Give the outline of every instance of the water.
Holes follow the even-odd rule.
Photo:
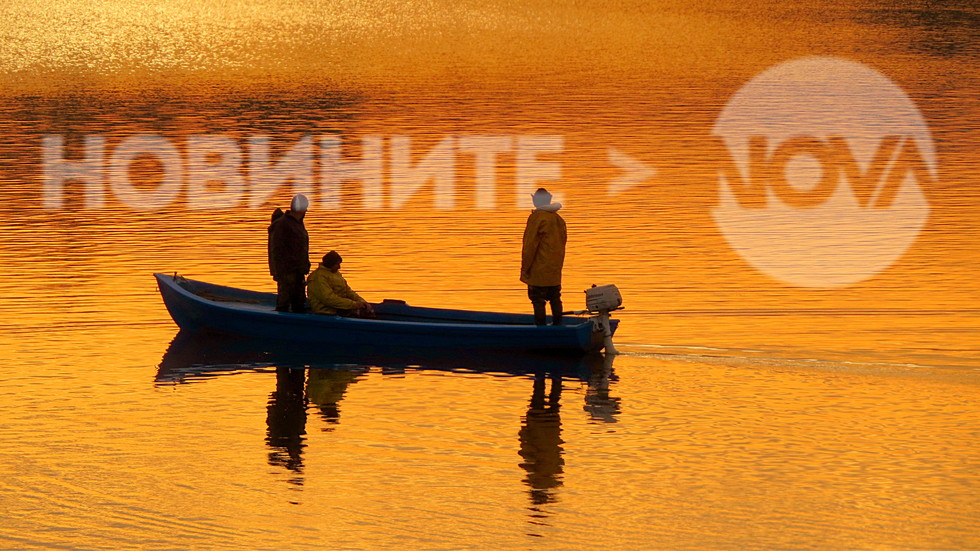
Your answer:
[[[0,373],[0,546],[6,549],[225,548],[426,548],[809,548],[966,549],[980,546],[977,449],[980,442],[980,283],[973,184],[978,181],[977,10],[971,3],[713,3],[695,9],[680,2],[561,6],[544,3],[375,3],[261,2],[223,5],[147,2],[138,7],[92,0],[65,8],[53,1],[0,7],[9,44],[0,55],[0,194],[0,352],[8,363]],[[352,360],[273,353],[265,345],[180,336],[161,303],[151,273],[158,270],[245,288],[272,289],[265,267],[265,230],[272,207],[288,203],[291,186],[239,198],[237,208],[202,208],[221,188],[179,194],[163,208],[136,210],[107,186],[102,209],[87,208],[83,185],[68,183],[59,208],[42,209],[42,135],[64,135],[68,158],[81,158],[84,136],[103,135],[110,156],[128,136],[161,135],[186,159],[190,135],[228,136],[246,153],[250,137],[269,136],[276,157],[309,136],[343,136],[346,160],[357,160],[375,135],[388,163],[400,137],[409,137],[413,163],[442,143],[457,148],[473,135],[498,137],[494,187],[479,179],[476,156],[458,153],[452,184],[383,183],[379,195],[356,181],[340,186],[337,208],[315,207],[307,218],[314,256],[339,249],[347,279],[368,299],[401,298],[413,304],[508,311],[530,310],[516,275],[526,207],[516,208],[519,137],[560,136],[560,152],[539,155],[560,165],[561,177],[547,187],[563,193],[570,240],[563,285],[567,303],[576,307],[589,284],[616,283],[626,299],[614,358],[562,362],[513,356],[454,358],[410,354]],[[922,187],[930,208],[927,224],[900,259],[872,278],[835,290],[798,288],[757,271],[730,247],[710,214],[719,201],[713,123],[731,96],[753,76],[782,61],[813,55],[839,56],[872,66],[900,86],[922,113],[937,149],[938,177]],[[656,170],[647,181],[611,195],[609,184],[624,173],[607,156],[611,146]],[[160,165],[143,159],[131,167],[138,190],[148,193],[164,181]]]

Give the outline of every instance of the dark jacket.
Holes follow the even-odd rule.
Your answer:
[[[280,274],[295,273],[308,274],[312,265],[309,260],[309,235],[302,221],[295,218],[287,211],[284,215],[273,213],[273,220],[269,227],[268,250],[270,274],[278,281]]]

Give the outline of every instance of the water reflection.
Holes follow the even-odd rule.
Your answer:
[[[159,365],[156,378],[157,385],[186,383],[199,379],[232,373],[269,370],[280,367],[346,370],[355,372],[378,367],[383,373],[404,373],[408,370],[432,370],[461,372],[500,373],[516,375],[535,375],[542,372],[557,373],[587,381],[604,361],[602,355],[552,355],[494,350],[348,346],[341,350],[326,353],[316,347],[308,348],[292,343],[252,340],[220,335],[180,331],[174,338]],[[332,383],[317,379],[318,392],[332,392],[326,387]]]
[[[562,485],[561,476],[564,464],[561,434],[560,401],[562,389],[562,380],[560,372],[548,374],[541,372],[534,377],[532,396],[519,433],[520,447],[519,453],[523,460],[519,466],[527,472],[524,482],[529,486],[532,505],[537,506],[557,502],[556,489]],[[546,385],[550,379],[550,391],[546,392]],[[536,507],[531,510],[539,512]]]
[[[594,421],[609,423],[618,422],[616,417],[620,412],[620,399],[610,395],[610,384],[617,379],[613,371],[613,363],[615,356],[605,356],[601,363],[597,362],[591,371],[588,382],[588,388],[586,392],[584,410],[589,413],[590,419]]]
[[[534,374],[531,397],[519,431],[519,454],[522,459],[518,466],[527,474],[522,481],[527,485],[530,502],[530,524],[538,526],[548,526],[547,519],[554,514],[543,506],[560,501],[558,491],[562,486],[565,461],[562,434],[561,399],[565,377],[562,370],[542,370]],[[586,361],[588,372],[581,375],[587,383],[583,408],[593,422],[616,423],[620,411],[620,398],[609,395],[611,382],[617,380],[613,370],[614,355],[592,355]]]
[[[210,378],[241,373],[274,372],[277,380],[267,402],[267,429],[265,441],[269,465],[289,471],[288,484],[304,486],[309,416],[311,410],[323,420],[325,432],[333,431],[340,423],[340,404],[351,385],[376,369],[384,376],[422,370],[437,370],[464,373],[501,373],[532,376],[531,399],[521,421],[518,450],[530,497],[533,522],[540,524],[550,514],[540,507],[558,501],[557,491],[562,485],[564,458],[560,404],[564,380],[580,381],[587,384],[583,408],[594,421],[614,423],[619,412],[619,399],[610,396],[610,383],[615,380],[611,356],[591,355],[570,357],[476,351],[445,351],[371,348],[358,350],[353,348],[334,354],[316,353],[273,343],[206,334],[179,332],[161,360],[156,377],[156,385],[174,385],[205,381]]]
[[[344,396],[348,386],[358,380],[359,372],[346,369],[311,369],[308,374],[306,398],[309,404],[316,407],[327,426],[322,431],[327,432],[334,430],[334,426],[339,423],[340,415],[339,403]]]
[[[270,449],[268,456],[269,465],[283,467],[296,475],[288,481],[292,484],[303,485],[303,464],[302,453],[306,445],[307,400],[304,387],[306,375],[305,370],[286,367],[276,367],[276,389],[270,396],[268,407],[267,423],[268,429],[266,442]]]
[[[157,385],[168,385],[186,383],[198,379],[216,376],[224,374],[266,370],[275,368],[272,354],[259,347],[250,345],[247,341],[180,331],[173,339],[163,356],[157,370],[155,381]],[[287,362],[283,367],[289,367]]]

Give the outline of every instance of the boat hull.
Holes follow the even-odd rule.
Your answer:
[[[358,319],[332,316],[275,312],[275,295],[221,286],[158,273],[156,278],[164,304],[179,327],[189,331],[207,330],[253,338],[295,342],[324,347],[325,351],[350,346],[393,346],[454,348],[589,351],[602,349],[603,338],[589,318],[570,317],[563,326],[535,326],[531,315],[413,307],[399,301],[377,305],[378,319]],[[616,328],[617,320],[612,320],[612,328]]]

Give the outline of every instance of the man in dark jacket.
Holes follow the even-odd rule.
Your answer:
[[[276,307],[277,311],[305,313],[306,294],[305,279],[311,268],[309,257],[309,236],[303,222],[310,201],[301,193],[292,198],[290,209],[283,215],[279,209],[273,215],[272,223],[269,227],[268,250],[270,272],[277,285],[278,294]]]

